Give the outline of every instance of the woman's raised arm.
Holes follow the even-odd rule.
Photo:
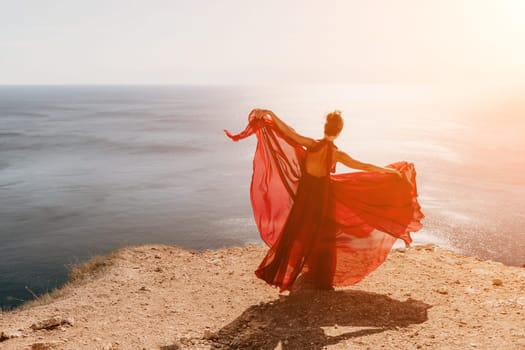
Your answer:
[[[401,173],[394,169],[390,168],[382,167],[367,163],[361,162],[351,157],[343,151],[337,150],[336,153],[336,161],[340,162],[348,167],[361,170],[367,171],[387,173],[397,174],[397,175],[401,176]]]
[[[306,147],[312,147],[316,145],[316,141],[314,139],[300,135],[285,124],[273,111],[269,110],[261,109],[257,109],[255,117],[261,119],[266,115],[270,116],[276,125],[283,134],[291,139],[296,142]]]

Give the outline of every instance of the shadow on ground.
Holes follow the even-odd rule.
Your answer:
[[[280,342],[282,349],[322,349],[325,345],[335,344],[347,339],[383,332],[383,331],[425,322],[427,318],[427,310],[431,306],[423,302],[412,299],[401,301],[379,294],[353,290],[337,291],[305,290],[277,300],[252,306],[245,311],[235,320],[218,331],[211,344],[211,349],[275,349]],[[332,327],[328,336],[321,327]],[[349,326],[359,328],[348,330]]]

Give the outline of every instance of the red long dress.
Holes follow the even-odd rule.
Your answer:
[[[279,288],[281,292],[290,289],[299,274],[304,274],[319,288],[330,288],[334,286],[347,286],[357,283],[383,263],[396,240],[401,238],[407,246],[411,243],[410,232],[418,231],[422,226],[420,220],[424,217],[417,199],[416,171],[412,163],[399,162],[388,165],[402,172],[402,178],[394,174],[370,172],[355,172],[340,174],[331,174],[335,147],[331,141],[319,141],[315,147],[306,150],[282,133],[271,119],[256,119],[253,110],[249,116],[249,122],[245,130],[235,136],[225,130],[227,135],[235,141],[245,138],[255,133],[258,140],[253,162],[253,172],[250,193],[255,220],[261,237],[270,249],[255,272],[258,277]],[[305,160],[308,154],[323,152],[327,171],[324,176],[315,176],[305,172]]]

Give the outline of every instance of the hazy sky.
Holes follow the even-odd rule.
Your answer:
[[[0,0],[0,84],[137,83],[267,83],[284,82],[297,83],[469,81],[513,83],[525,81],[525,0],[382,0],[334,1],[166,0],[133,1],[129,0]]]

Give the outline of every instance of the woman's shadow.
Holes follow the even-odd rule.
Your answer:
[[[384,295],[356,290],[330,291],[316,290],[300,290],[288,296],[269,302],[251,306],[232,322],[219,330],[211,340],[213,349],[274,349],[280,344],[282,349],[321,349],[327,345],[338,343],[343,340],[381,332],[427,321],[427,310],[431,306],[423,302],[411,299],[404,301],[396,300]],[[330,335],[326,334],[322,327],[330,327]]]

